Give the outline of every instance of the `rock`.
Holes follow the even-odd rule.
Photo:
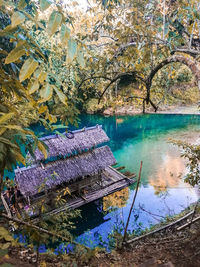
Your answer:
[[[114,111],[113,113],[113,108],[109,108],[103,111],[103,113],[104,115],[109,116],[113,115]]]

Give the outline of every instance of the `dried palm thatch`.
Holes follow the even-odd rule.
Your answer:
[[[80,154],[92,148],[97,146],[99,144],[104,143],[109,141],[109,138],[101,127],[102,126],[96,125],[98,126],[87,128],[85,128],[81,130],[74,131],[71,139],[67,138],[67,136],[53,135],[42,138],[40,139],[45,142],[48,147],[48,158],[54,158],[54,159],[60,156],[63,156],[68,157],[73,156],[77,154]],[[35,152],[35,155],[36,161],[40,161],[44,160],[44,156],[41,151],[37,149]]]
[[[86,152],[80,155],[51,162],[45,165],[37,164],[27,168],[19,168],[15,170],[15,178],[20,190],[25,197],[32,196],[38,193],[40,187],[41,191],[45,189],[50,189],[54,188],[58,185],[65,183],[70,183],[76,181],[76,180],[85,178],[87,175],[91,175],[103,170],[110,165],[114,165],[116,161],[109,147],[107,146],[103,146],[92,151]]]

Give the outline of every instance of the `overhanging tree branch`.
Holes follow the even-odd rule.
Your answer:
[[[10,217],[7,215],[3,213],[1,213],[0,216],[6,219],[6,220],[14,222],[18,224],[24,225],[33,229],[38,230],[38,231],[46,234],[52,236],[56,237],[70,243],[72,243],[76,245],[80,245],[80,244],[74,241],[70,240],[70,239],[60,235],[52,232],[40,227],[35,225],[21,220],[16,218]],[[88,249],[90,249],[87,246],[83,245],[85,247]]]
[[[83,80],[82,80],[77,89],[81,89],[80,88],[83,84],[85,82],[89,80],[98,79],[103,79],[112,81],[112,79],[106,76],[91,76],[93,77],[89,77]]]

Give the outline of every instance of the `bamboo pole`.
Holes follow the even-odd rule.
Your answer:
[[[141,177],[142,166],[143,162],[141,160],[139,174],[137,183],[136,188],[136,189],[132,203],[129,213],[125,229],[124,233],[123,242],[124,243],[126,239],[127,235],[127,231],[131,215],[132,210],[134,205],[138,190]]]
[[[196,214],[197,209],[199,201],[199,199],[198,199],[195,206],[193,216],[192,214],[191,222],[190,227]]]
[[[200,220],[200,216],[187,223],[177,228],[177,231],[179,231],[189,226],[193,223],[199,220]]]

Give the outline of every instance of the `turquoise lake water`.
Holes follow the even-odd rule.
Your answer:
[[[138,174],[141,160],[143,161],[143,165],[141,183],[136,200],[129,226],[129,231],[137,234],[145,228],[157,223],[167,215],[171,216],[178,213],[198,199],[198,192],[182,181],[186,171],[184,159],[180,157],[180,149],[167,141],[169,138],[178,139],[181,137],[192,138],[192,136],[198,137],[198,132],[200,129],[200,116],[196,115],[164,115],[154,114],[152,115],[145,115],[109,117],[105,117],[98,115],[82,115],[80,118],[79,128],[101,124],[110,139],[108,144],[114,154],[119,166],[125,166],[127,170]],[[134,193],[134,184],[132,186],[105,198],[89,204],[82,207],[81,212],[82,218],[76,220],[77,230],[73,233],[77,241],[92,247],[100,244],[105,247],[112,245],[112,239],[107,237],[116,229],[123,234],[124,225],[126,222]],[[33,128],[36,133],[44,131],[40,125],[34,125]]]
[[[136,235],[143,229],[159,222],[163,217],[167,215],[171,216],[180,212],[190,204],[198,199],[198,193],[182,180],[187,171],[185,167],[184,159],[180,157],[180,149],[169,142],[169,138],[177,139],[184,137],[190,140],[192,136],[198,137],[198,132],[200,129],[200,116],[182,115],[156,115],[144,115],[113,117],[106,117],[95,115],[86,115],[81,117],[80,127],[101,124],[111,140],[108,144],[112,150],[119,166],[125,166],[127,170],[138,174],[141,160],[143,161],[142,178],[141,185],[136,200],[134,209],[130,220],[129,231],[135,230]],[[110,235],[114,229],[123,232],[134,193],[134,185],[111,196],[87,205],[82,208],[82,218],[77,221],[77,231],[73,234],[78,235],[77,240],[88,245],[94,246],[100,243],[105,247],[109,242],[108,235]]]

